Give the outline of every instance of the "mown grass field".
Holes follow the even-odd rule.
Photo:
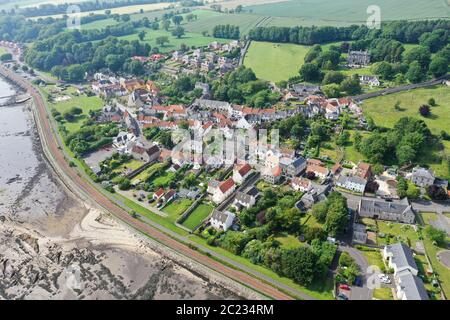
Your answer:
[[[214,209],[214,207],[210,205],[206,204],[200,204],[189,216],[182,224],[184,226],[192,230],[205,220],[211,213]]]
[[[301,45],[289,44],[280,44],[264,42],[259,42],[253,41],[245,57],[244,64],[247,67],[252,68],[258,78],[275,82],[283,80],[288,80],[290,77],[298,75],[298,72],[301,66],[304,62],[304,58],[310,47]]]
[[[83,113],[75,118],[74,122],[65,122],[64,125],[70,134],[71,133],[77,131],[81,126],[83,122],[89,115],[89,110],[100,110],[103,106],[103,102],[100,98],[95,96],[89,97],[85,95],[78,95],[75,88],[71,87],[61,91],[59,94],[54,95],[55,97],[62,96],[70,96],[70,100],[65,101],[61,102],[49,102],[49,106],[57,110],[62,114],[67,111],[74,107],[78,107],[82,109]],[[55,89],[55,86],[48,86],[40,90],[46,95],[44,96],[48,96],[52,88]]]
[[[192,200],[184,199],[179,199],[175,200],[165,207],[164,207],[162,211],[168,214],[168,219],[172,222],[174,223],[192,204]]]
[[[371,0],[336,0],[331,2],[328,0],[292,0],[278,3],[263,4],[252,6],[246,6],[244,10],[251,10],[252,14],[277,17],[293,17],[302,18],[305,23],[320,25],[325,23],[329,25],[338,24],[365,23],[369,16],[366,12],[368,7],[375,4],[380,7],[383,21],[403,19],[422,19],[434,17],[448,17],[450,8],[441,0],[379,0],[375,3]]]

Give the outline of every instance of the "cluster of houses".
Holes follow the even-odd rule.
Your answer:
[[[10,49],[13,51],[14,55],[21,56],[22,56],[24,48],[23,49],[23,45],[20,44],[15,42],[2,40],[0,42],[0,47],[2,47]]]
[[[351,68],[359,68],[364,67],[369,65],[371,60],[371,56],[369,52],[360,50],[358,51],[350,51],[348,54],[347,61],[347,65]]]
[[[172,60],[182,65],[185,71],[189,70],[193,72],[199,71],[206,74],[214,70],[216,70],[222,75],[232,70],[237,67],[238,61],[237,59],[231,59],[222,53],[229,52],[242,46],[238,40],[234,40],[228,44],[222,44],[215,42],[210,43],[205,52],[202,48],[198,48],[189,53],[174,51],[172,54]]]

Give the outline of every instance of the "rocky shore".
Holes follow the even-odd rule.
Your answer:
[[[79,200],[59,182],[44,159],[38,134],[30,112],[32,105],[27,104],[0,109],[0,154],[0,168],[4,173],[0,179],[0,299],[218,299],[261,298],[257,294],[230,280],[169,250],[123,225],[108,214],[91,207]]]

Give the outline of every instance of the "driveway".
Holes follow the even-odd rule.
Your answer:
[[[342,252],[346,252],[354,259],[360,270],[361,274],[362,282],[363,282],[362,287],[355,286],[351,286],[350,294],[348,296],[350,300],[372,300],[373,291],[367,287],[367,282],[366,273],[369,266],[368,260],[366,258],[360,251],[355,248],[345,244],[343,244],[338,246],[338,251]]]

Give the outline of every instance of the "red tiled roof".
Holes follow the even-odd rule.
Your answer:
[[[219,188],[222,193],[226,193],[228,191],[235,185],[233,180],[234,179],[230,178],[220,184]]]
[[[163,188],[161,188],[157,191],[156,191],[154,195],[158,198],[162,197],[163,196],[165,192]]]
[[[308,165],[307,170],[305,171],[309,172],[320,173],[326,175],[328,173],[328,169],[324,167],[316,165]]]
[[[243,177],[248,174],[251,170],[252,169],[250,165],[247,163],[237,168],[238,169],[238,173]]]

